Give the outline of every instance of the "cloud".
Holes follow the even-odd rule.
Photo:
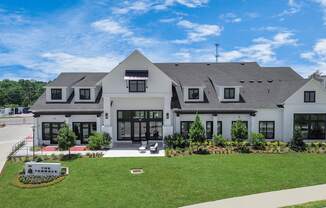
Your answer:
[[[220,15],[220,19],[224,20],[225,22],[232,23],[240,23],[242,20],[242,18],[238,17],[236,14],[232,13],[228,13]]]
[[[133,34],[128,28],[123,26],[119,23],[111,19],[102,19],[104,20],[100,20],[93,23],[92,24],[93,27],[99,30],[105,31],[105,32],[116,35],[129,36],[133,35]]]
[[[325,74],[326,72],[326,39],[321,39],[317,40],[311,51],[306,51],[308,52],[301,53],[301,58],[302,58],[313,64],[313,68],[322,72]]]
[[[302,8],[302,5],[296,0],[288,0],[288,8],[282,11],[282,12],[277,15],[278,17],[291,16],[295,14],[300,12]]]
[[[189,8],[194,8],[203,6],[207,4],[209,0],[140,0],[136,1],[123,1],[123,3],[119,6],[112,9],[113,13],[116,14],[121,15],[126,14],[130,12],[139,13],[145,13],[151,10],[164,10],[168,9],[168,8],[178,4]]]
[[[175,43],[182,44],[189,44],[195,42],[205,41],[208,37],[215,36],[219,36],[222,30],[223,30],[220,26],[216,25],[206,24],[200,24],[191,22],[187,20],[182,20],[177,23],[177,26],[184,28],[187,32],[187,38],[185,39],[172,41]]]
[[[54,72],[58,73],[61,72],[94,72],[96,71],[105,72],[109,71],[119,63],[123,59],[113,55],[100,56],[90,57],[86,57],[76,56],[71,54],[65,53],[52,53],[50,52],[42,54],[42,57],[46,59],[47,61],[46,65],[48,65],[47,68],[53,68]]]
[[[240,47],[234,50],[228,51],[223,51],[221,52],[219,60],[224,62],[235,61],[257,61],[264,64],[269,63],[276,62],[277,60],[275,52],[276,49],[287,45],[296,46],[298,41],[297,39],[292,38],[293,34],[294,33],[287,32],[283,33],[278,33],[271,39],[262,38],[262,37],[254,39],[252,45],[245,47]]]
[[[326,25],[326,0],[313,0],[317,3],[318,3],[323,11],[324,15],[323,19],[324,21],[324,25]]]

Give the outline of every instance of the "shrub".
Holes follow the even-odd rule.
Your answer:
[[[252,136],[251,142],[253,149],[260,150],[264,150],[266,144],[264,135],[260,133],[256,133],[254,132],[253,131]]]
[[[94,150],[98,150],[102,149],[106,146],[110,145],[111,141],[111,138],[109,134],[105,133],[94,132],[89,138],[88,141],[88,145],[87,145],[89,149]]]
[[[70,156],[70,148],[74,146],[76,141],[76,136],[74,132],[69,128],[67,124],[64,124],[64,127],[61,128],[58,133],[58,145],[60,150],[68,150],[69,152],[69,158]]]
[[[181,134],[176,133],[176,134],[166,136],[164,139],[165,143],[168,148],[176,149],[177,148],[185,148],[189,146],[189,140],[181,135]]]
[[[234,145],[235,145],[235,149],[233,149],[237,152],[242,153],[250,153],[250,143],[245,141],[238,141],[240,142],[235,142]]]
[[[299,128],[295,128],[295,129],[293,133],[293,138],[289,143],[289,147],[293,150],[298,152],[305,151],[306,149],[306,144],[304,143],[302,133],[300,129]]]
[[[197,113],[196,116],[195,120],[192,124],[189,131],[189,138],[191,141],[200,142],[202,142],[201,143],[205,141],[205,130],[200,119],[199,115]]]
[[[53,181],[59,177],[57,176],[30,176],[20,175],[19,178],[18,178],[21,183],[26,184],[37,184],[48,183],[52,181]]]
[[[237,121],[233,124],[232,123],[231,132],[232,140],[239,141],[243,141],[247,139],[248,137],[248,131],[245,125],[242,121],[239,120]]]
[[[227,140],[221,135],[220,134],[218,135],[215,134],[213,137],[213,142],[215,146],[226,147],[227,143]]]

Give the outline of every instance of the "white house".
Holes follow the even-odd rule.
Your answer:
[[[63,124],[67,123],[76,133],[79,143],[85,144],[90,134],[95,131],[107,132],[112,136],[114,145],[121,143],[133,143],[145,140],[162,141],[165,136],[175,133],[181,133],[186,135],[197,113],[200,116],[209,139],[214,133],[221,134],[227,138],[231,138],[231,127],[233,122],[240,120],[246,124],[249,132],[259,132],[265,135],[267,139],[287,141],[292,138],[294,127],[300,127],[306,140],[320,140],[325,139],[326,119],[326,90],[321,79],[314,77],[304,79],[289,67],[262,67],[253,62],[237,63],[153,63],[136,50],[117,66],[108,73],[62,73],[46,87],[46,91],[35,103],[31,109],[34,114],[36,131],[35,141],[41,145],[56,144],[58,131]]]

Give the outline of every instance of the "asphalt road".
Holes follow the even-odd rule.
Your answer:
[[[6,127],[2,128],[0,128],[0,173],[7,159],[7,157],[11,150],[13,145],[19,141],[27,137],[28,136],[32,135],[32,125],[7,125]]]

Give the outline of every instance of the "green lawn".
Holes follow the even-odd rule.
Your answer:
[[[299,205],[286,207],[287,208],[325,208],[326,206],[326,201],[315,201],[317,202],[312,202]]]
[[[109,207],[173,207],[237,196],[296,187],[326,183],[326,155],[296,154],[272,155],[238,154],[236,155],[216,155],[167,158],[123,158],[79,159],[65,163],[70,169],[70,175],[62,182],[51,187],[32,189],[20,189],[12,186],[11,182],[18,171],[22,169],[22,163],[8,163],[0,180],[0,208],[21,208],[26,207],[41,208],[48,207],[79,208],[90,207],[94,208]],[[137,176],[130,174],[129,169],[138,167],[144,168],[145,173]]]

